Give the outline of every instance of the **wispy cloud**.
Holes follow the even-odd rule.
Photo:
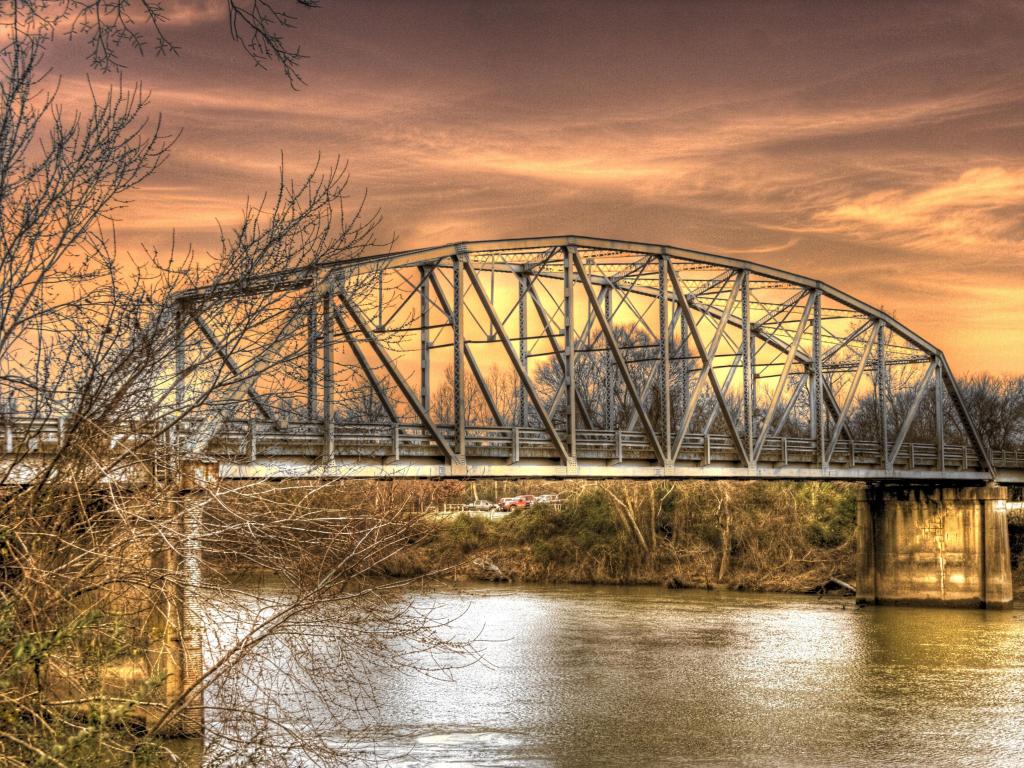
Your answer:
[[[1016,264],[1024,255],[1024,173],[1020,127],[1024,126],[1024,15],[1012,2],[990,18],[973,5],[928,15],[908,3],[866,14],[848,5],[588,4],[584,13],[567,5],[330,4],[304,18],[296,39],[310,56],[304,70],[310,85],[296,93],[272,73],[258,73],[226,37],[222,0],[193,0],[168,6],[175,32],[188,51],[168,69],[151,58],[139,69],[168,125],[185,131],[169,162],[120,217],[130,242],[167,240],[171,228],[200,247],[216,249],[216,219],[229,227],[247,198],[275,185],[282,151],[289,171],[300,174],[321,154],[352,159],[353,193],[368,189],[404,248],[460,239],[569,231],[676,244],[745,255],[823,279],[875,304],[883,304],[939,345],[962,367],[1024,371],[1024,322],[1019,302],[1024,283]],[[63,86],[69,99],[86,87],[80,72]]]
[[[1018,255],[1024,246],[1024,228],[1021,223],[1021,215],[1024,210],[1024,168],[993,167],[968,168],[955,179],[942,181],[918,190],[884,189],[844,201],[816,215],[815,219],[833,232],[862,239],[872,239],[908,248],[976,253],[981,249],[1000,249],[1013,248]]]

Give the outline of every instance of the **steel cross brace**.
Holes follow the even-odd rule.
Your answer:
[[[532,284],[526,289],[536,309],[546,336],[552,348],[553,356],[560,366],[564,378],[566,372],[566,365],[564,354],[558,345],[557,340],[551,330],[551,323],[549,317],[543,307],[539,297],[534,290]],[[577,411],[584,423],[585,429],[593,429],[593,420],[586,405],[577,388],[575,392]],[[551,402],[552,412],[564,386],[564,379],[562,383]]]
[[[355,357],[360,367],[381,403],[387,412],[392,423],[397,423],[399,419],[396,411],[383,387],[345,322],[341,313],[336,306],[332,308],[335,321]]]
[[[649,441],[660,463],[664,466],[668,466],[668,458],[663,450],[649,417],[643,409],[641,400],[635,384],[629,375],[625,360],[613,334],[610,322],[605,317],[590,280],[586,274],[578,252],[573,251],[572,257],[577,270],[577,274],[602,329],[603,333],[635,406],[641,414],[641,420]]]
[[[716,398],[724,416],[732,438],[744,464],[750,464],[743,443],[728,407],[723,392],[713,371],[714,355],[725,327],[728,323],[727,318],[731,316],[740,286],[740,280],[736,277],[724,313],[725,317],[720,319],[714,335],[707,350],[700,337],[686,297],[684,294],[674,270],[669,270],[668,275],[690,331],[691,336],[702,360],[703,366],[696,385],[691,393],[691,399],[676,436],[672,457],[674,461],[678,455],[699,397],[700,391],[705,381],[710,381]]]
[[[492,394],[484,378],[471,348],[466,345],[465,350],[466,361],[485,399],[487,405],[498,426],[503,427],[507,425],[497,406]],[[436,297],[442,311],[448,317],[449,323],[453,321],[453,310],[432,271],[430,277],[430,283],[434,288]]]
[[[932,378],[936,373],[939,363],[939,358],[935,356],[918,385],[911,405],[904,417],[899,431],[893,443],[890,454],[885,457],[887,471],[891,472],[893,468],[895,459],[906,438]]]
[[[385,369],[398,386],[409,405],[450,462],[456,463],[456,455],[454,451],[423,407],[419,399],[409,386],[393,361],[383,348],[374,332],[369,328],[361,313],[338,281],[334,281],[335,293],[356,325],[360,333],[364,336]]]
[[[503,326],[486,294],[472,265],[471,260],[467,259],[464,264],[465,272],[474,288],[505,350],[528,394],[550,438],[566,463],[572,458],[556,431],[555,427],[547,413],[540,398],[528,376],[526,371],[520,363],[517,352],[514,348]]]

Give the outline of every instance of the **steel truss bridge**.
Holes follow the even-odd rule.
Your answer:
[[[271,478],[343,476],[383,478],[503,477],[818,479],[969,483],[1024,480],[1024,453],[991,453],[982,442],[942,352],[887,314],[817,280],[749,262],[681,248],[571,236],[451,244],[326,264],[188,291],[175,297],[176,354],[173,387],[182,406],[214,376],[233,375],[236,384],[178,431],[186,451],[218,464],[221,478]],[[258,327],[237,333],[232,307],[265,315]],[[7,452],[15,437],[7,426]]]

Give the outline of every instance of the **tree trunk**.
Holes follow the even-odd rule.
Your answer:
[[[723,503],[723,518],[724,522],[722,530],[722,550],[718,576],[718,581],[723,582],[727,574],[730,564],[731,540],[731,509],[727,495]]]

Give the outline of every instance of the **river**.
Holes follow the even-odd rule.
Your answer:
[[[438,675],[382,668],[365,671],[372,706],[351,691],[338,691],[339,739],[365,761],[402,766],[1001,766],[1024,766],[1024,612],[858,607],[849,599],[618,587],[472,585],[458,591],[433,591],[415,596],[415,601],[454,621],[446,631],[465,639],[474,638],[484,660]],[[276,711],[279,724],[300,729],[311,720],[331,721],[304,696]],[[358,710],[362,727],[353,729],[352,713]],[[444,667],[453,659],[443,654],[435,659]]]

